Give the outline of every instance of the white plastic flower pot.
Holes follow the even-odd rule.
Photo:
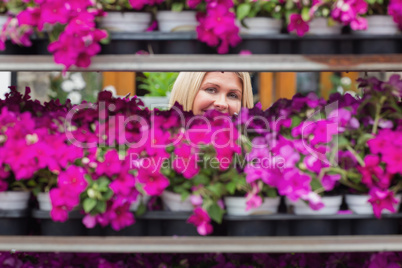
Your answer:
[[[144,106],[149,108],[152,109],[156,108],[163,109],[169,109],[169,97],[152,97],[144,96],[142,97],[138,97],[144,102]]]
[[[372,15],[366,17],[368,26],[366,30],[363,30],[353,31],[353,33],[358,34],[362,34],[362,35],[366,34],[385,35],[390,35],[397,34],[399,31],[397,24],[394,22],[392,16],[386,15]]]
[[[340,34],[342,29],[342,25],[338,24],[332,25],[334,26],[329,26],[326,18],[318,17],[320,18],[314,18],[309,24],[309,34],[318,35],[329,35]]]
[[[139,195],[137,198],[137,200],[133,202],[130,206],[130,211],[137,211],[139,204],[140,206],[141,200],[144,205],[145,205],[149,202],[150,198],[150,196],[148,195]]]
[[[151,14],[144,12],[108,12],[106,16],[101,18],[100,27],[104,28],[113,32],[143,32],[150,26],[151,20]]]
[[[46,211],[50,211],[52,210],[52,206],[50,198],[49,192],[40,192],[42,193],[38,193],[37,198],[38,203],[40,211],[41,210]]]
[[[345,195],[345,201],[348,206],[350,210],[357,214],[374,214],[372,205],[367,201],[371,198],[370,197],[369,195],[359,195],[347,194],[349,195]],[[396,204],[394,204],[395,211],[399,211],[400,204],[402,196],[402,194],[399,194],[394,197],[400,201]],[[390,211],[386,210],[382,210],[382,213],[385,214],[391,213]]]
[[[30,196],[30,192],[14,191],[8,191],[4,192],[0,192],[0,209],[3,210],[23,210],[28,208],[28,201]]]
[[[4,25],[7,21],[8,17],[8,15],[4,14],[0,14],[0,30],[2,29]]]
[[[307,203],[300,199],[297,201],[293,201],[287,198],[286,197],[285,202],[288,207],[292,207],[293,213],[297,215],[332,215],[337,214],[340,208],[342,201],[342,196],[340,195],[338,196],[326,196],[322,197],[322,201],[324,205],[324,207],[319,210],[313,210]]]
[[[244,23],[247,27],[247,28],[239,24],[240,28],[240,33],[245,34],[279,34],[281,30],[282,26],[282,24],[281,20],[273,19],[274,18],[259,17],[256,17],[252,18],[246,18],[244,19]]]
[[[246,211],[246,197],[224,197],[224,200],[228,216],[229,215],[237,216],[250,215],[264,215],[277,213],[280,201],[280,197],[272,198],[264,198],[264,200],[260,207],[250,209]]]
[[[197,24],[198,26],[198,22],[196,19],[196,11],[183,11],[179,12],[169,11],[157,11],[156,18],[158,22],[159,31],[164,32],[190,31],[195,31]]]
[[[181,199],[181,195],[179,194],[168,191],[164,191],[161,196],[163,206],[164,210],[169,211],[191,211],[193,210],[193,206],[189,198],[183,201]]]

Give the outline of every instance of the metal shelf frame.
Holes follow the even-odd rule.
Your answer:
[[[35,236],[0,236],[0,251],[23,252],[85,252],[114,253],[208,253],[212,252],[229,253],[276,253],[297,252],[301,253],[324,252],[367,252],[390,251],[402,251],[402,235],[392,236],[330,236],[308,237],[57,237]]]
[[[179,71],[239,71],[262,72],[295,72],[318,71],[395,71],[402,70],[402,54],[374,55],[205,55],[201,54],[197,55],[159,55],[99,55],[94,58],[90,67],[86,69],[71,68],[71,71],[147,71],[151,72],[164,71],[176,72]],[[64,66],[55,64],[52,56],[44,55],[0,55],[0,71],[62,71]]]

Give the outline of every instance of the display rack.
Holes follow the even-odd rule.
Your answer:
[[[367,252],[390,251],[402,251],[402,236],[330,236],[308,237],[54,237],[32,236],[20,236],[0,237],[0,251],[35,252],[88,252],[129,253],[207,253],[211,252],[230,253],[253,253],[318,252]]]
[[[237,71],[291,72],[314,71],[402,71],[402,36],[385,36],[380,38],[372,36],[333,36],[300,38],[288,35],[260,36],[243,36],[243,45],[253,41],[260,46],[264,43],[269,51],[263,55],[259,49],[255,55],[240,55],[236,54],[222,55],[200,53],[205,46],[196,40],[195,33],[185,34],[181,33],[165,34],[158,33],[130,34],[112,34],[112,43],[102,51],[115,52],[120,55],[99,55],[93,58],[91,66],[86,69],[73,68],[74,71],[209,71],[214,70]],[[41,252],[154,252],[168,253],[179,252],[183,253],[230,252],[247,253],[268,252],[272,253],[289,252],[352,252],[375,251],[402,251],[402,235],[379,235],[377,236],[321,236],[291,237],[77,237],[13,236],[0,236],[0,251]],[[39,53],[29,55],[7,54],[2,53],[0,57],[0,71],[61,71],[63,66],[55,64],[52,56]],[[127,46],[135,43],[140,45],[134,49],[151,48],[155,54],[145,55],[136,55],[132,47],[133,53],[122,54]],[[165,48],[174,48],[190,42],[192,51],[184,50],[180,52],[193,54],[171,55]],[[323,45],[324,50],[311,50],[312,42]],[[358,45],[364,41],[370,42],[363,46]],[[380,45],[385,41],[392,46]],[[310,52],[305,52],[306,46],[310,48]],[[324,44],[332,46],[329,50]],[[316,55],[318,51],[323,54]]]
[[[402,70],[402,54],[394,54],[390,55],[282,55],[168,55],[101,55],[94,57],[91,65],[88,69],[71,68],[72,71],[156,71],[204,71],[217,70],[234,71],[267,72],[286,71],[291,72],[314,71],[393,71]],[[39,55],[0,55],[0,71],[60,71],[64,69],[62,65],[55,64],[51,56]]]

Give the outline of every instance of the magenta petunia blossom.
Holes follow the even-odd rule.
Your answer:
[[[196,148],[186,144],[182,144],[177,147],[176,148],[174,152],[176,154],[176,158],[174,160],[172,164],[173,165],[173,169],[180,174],[184,174],[183,175],[185,178],[190,179],[199,173],[200,168],[198,165],[199,158],[197,152]]]
[[[60,173],[59,175],[58,182],[58,186],[61,188],[65,188],[72,192],[73,193],[79,194],[83,192],[86,188],[88,184],[88,183],[84,177],[85,173],[84,169],[80,167],[74,166],[70,166],[67,170]]]
[[[388,190],[381,190],[375,187],[372,187],[369,193],[370,197],[368,201],[372,204],[373,208],[374,214],[377,218],[381,217],[382,210],[386,209],[390,211],[391,212],[396,212],[395,207],[394,205],[398,203],[398,201],[395,197],[393,192]]]
[[[139,169],[137,178],[139,182],[143,184],[143,188],[145,192],[149,195],[159,195],[169,186],[170,182],[168,178],[167,178],[157,170],[153,170],[153,167],[146,167],[148,168],[142,167],[144,168]]]
[[[210,223],[211,220],[207,212],[203,209],[199,207],[198,207],[194,209],[194,214],[190,216],[187,222],[192,224],[196,226],[199,234],[204,236],[209,234],[212,233],[213,229],[212,225]]]
[[[111,177],[116,174],[119,174],[120,170],[122,169],[123,163],[119,158],[118,152],[115,150],[109,150],[105,153],[104,158],[103,162],[98,163],[96,170],[96,174],[100,176],[102,175],[106,175],[109,177]]]
[[[299,14],[291,14],[289,18],[290,19],[290,23],[289,23],[287,28],[289,32],[296,31],[296,32],[298,36],[302,36],[308,32],[309,31],[309,27],[308,23],[303,20],[301,15]]]
[[[308,175],[303,173],[296,169],[292,168],[289,168],[283,171],[283,179],[278,181],[278,192],[282,195],[286,195],[289,199],[293,201],[297,201],[301,196],[306,196],[311,190],[310,181],[311,183],[311,177]]]

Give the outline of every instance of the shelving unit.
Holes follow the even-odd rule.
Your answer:
[[[90,67],[86,69],[72,68],[72,71],[168,71],[176,72],[177,71],[203,71],[218,70],[233,71],[268,72],[287,71],[292,72],[315,71],[393,71],[402,70],[402,54],[380,55],[243,55],[159,55],[99,55],[94,58]],[[59,71],[63,70],[63,66],[54,63],[52,56],[40,55],[0,55],[0,71]]]
[[[140,253],[207,253],[211,252],[230,253],[271,253],[302,252],[306,253],[313,252],[367,252],[390,251],[402,251],[402,236],[330,236],[308,237],[62,237],[22,236],[0,237],[0,251],[35,252],[77,252]]]
[[[208,71],[212,70],[266,72],[341,71],[402,71],[402,36],[382,36],[380,41],[377,36],[359,36],[347,35],[316,37],[307,36],[302,38],[290,35],[259,36],[255,35],[244,36],[240,48],[252,42],[265,46],[266,52],[259,50],[252,55],[238,55],[235,49],[228,55],[204,54],[199,52],[213,51],[197,41],[195,33],[176,33],[168,34],[156,33],[130,34],[121,33],[112,35],[112,43],[104,48],[109,54],[97,55],[88,69],[73,68],[72,71]],[[130,252],[191,253],[221,252],[254,253],[262,252],[271,253],[296,252],[353,252],[376,251],[402,251],[402,235],[382,235],[376,236],[262,237],[63,237],[25,236],[0,236],[0,251],[39,252],[103,252],[126,253]],[[52,56],[41,53],[27,53],[28,55],[0,54],[0,71],[61,71],[63,66],[55,64]],[[302,50],[308,48],[313,42],[329,45],[328,52],[310,50],[309,54]],[[187,43],[189,47],[180,52],[188,54],[169,54],[166,48],[174,48]],[[136,50],[151,48],[155,54],[147,55],[135,55]],[[387,47],[380,44],[385,41],[392,45]],[[368,42],[363,46],[358,46],[361,41]],[[39,51],[37,46],[31,51]],[[376,46],[370,48],[370,43]],[[44,40],[37,40],[44,44]],[[130,45],[139,44],[131,48]],[[128,52],[124,52],[128,45]],[[360,54],[354,54],[357,50]],[[115,56],[109,53],[115,52]]]

